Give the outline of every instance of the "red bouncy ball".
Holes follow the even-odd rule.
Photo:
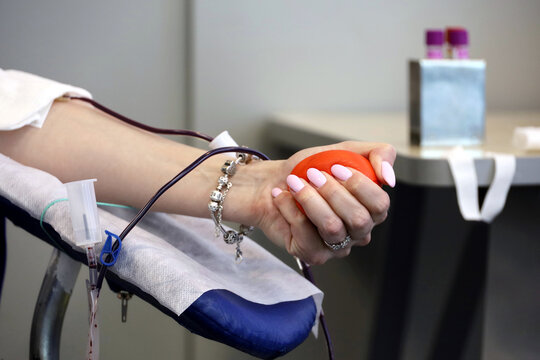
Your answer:
[[[291,174],[295,175],[309,182],[307,175],[307,170],[310,168],[314,168],[332,175],[331,168],[332,166],[337,164],[354,169],[359,171],[380,186],[381,185],[369,160],[360,154],[344,150],[329,150],[309,156],[296,165]],[[302,207],[297,203],[299,208],[303,212]]]
[[[309,182],[307,175],[307,170],[310,168],[315,168],[331,175],[331,167],[337,164],[358,170],[380,186],[380,183],[371,164],[368,159],[361,155],[350,151],[342,150],[329,150],[312,155],[306,158],[296,165],[291,174],[295,175]]]

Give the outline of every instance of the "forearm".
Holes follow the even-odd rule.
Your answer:
[[[26,165],[41,169],[54,175],[64,182],[96,177],[96,193],[98,200],[141,207],[163,185],[203,153],[204,151],[168,140],[125,124],[81,102],[70,101],[66,102],[55,102],[42,129],[27,126],[16,131],[0,132],[0,152]],[[215,188],[225,156],[218,155],[205,162],[172,188],[156,203],[154,210],[179,213],[195,216],[208,216],[207,204],[210,192]],[[249,216],[253,203],[247,199],[256,192],[254,178],[264,177],[264,171],[257,171],[256,166],[247,173],[242,168],[233,179],[234,185],[226,202],[224,217],[231,220],[248,223],[255,220]]]
[[[325,244],[341,244],[346,237],[355,245],[365,245],[370,241],[372,228],[385,219],[389,205],[388,195],[376,184],[355,170],[348,170],[349,176],[320,173],[314,183],[297,180],[289,192],[285,180],[296,165],[306,157],[322,151],[341,149],[359,153],[369,159],[380,182],[392,186],[396,181],[391,167],[395,158],[395,151],[390,145],[352,142],[301,150],[285,161],[257,161],[245,166],[240,166],[232,179],[232,186],[224,203],[223,219],[260,227],[273,242],[285,247],[290,253],[312,264],[320,264],[333,257],[346,256],[351,247],[332,252]],[[0,132],[0,152],[23,164],[49,172],[64,182],[96,178],[96,193],[98,200],[129,205],[141,208],[156,191],[201,155],[204,151],[174,142],[123,123],[80,101],[55,102],[42,129],[27,126],[15,131]],[[223,155],[217,155],[203,163],[163,195],[152,209],[201,217],[209,217],[208,205],[210,193],[216,188],[222,166],[227,158]],[[295,201],[301,205],[305,213],[299,210]]]

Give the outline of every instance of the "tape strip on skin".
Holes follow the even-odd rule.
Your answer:
[[[495,168],[494,177],[488,191],[481,210],[480,209],[478,195],[478,183],[476,171],[473,158],[469,155],[461,148],[455,148],[448,154],[448,160],[456,188],[457,198],[460,211],[464,219],[468,221],[482,221],[489,223],[501,212],[504,207],[509,189],[510,189],[515,172],[516,166],[516,161],[514,156],[505,154],[495,154],[491,153],[487,155],[493,157]]]
[[[238,146],[238,145],[228,132],[229,131],[224,131],[215,137],[213,141],[209,143],[209,147],[210,149],[214,149],[224,147],[234,146]],[[232,152],[228,152],[230,153],[224,153],[224,156],[225,155],[232,158],[236,158],[236,153]]]

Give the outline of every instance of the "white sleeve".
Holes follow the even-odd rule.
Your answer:
[[[84,89],[61,83],[24,72],[13,70],[4,70],[0,69],[0,131],[5,130],[12,130],[20,128],[26,125],[31,125],[37,127],[41,127],[45,120],[54,100],[66,94],[91,98],[91,94]]]

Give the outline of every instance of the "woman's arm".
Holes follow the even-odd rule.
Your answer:
[[[357,245],[367,244],[372,227],[384,220],[389,204],[388,197],[384,191],[353,170],[351,178],[345,181],[339,180],[325,173],[326,183],[318,188],[311,183],[294,193],[287,191],[286,177],[297,163],[311,154],[333,148],[348,149],[368,156],[379,178],[385,182],[382,172],[382,161],[393,164],[395,152],[389,145],[347,142],[331,146],[303,150],[287,160],[256,162],[240,167],[232,180],[233,185],[225,201],[223,216],[227,220],[260,227],[271,240],[287,248],[290,253],[310,263],[322,263],[332,257],[347,255],[350,249],[333,252],[324,246],[322,239],[337,243],[349,232]],[[125,124],[80,101],[56,101],[53,106],[42,128],[27,126],[17,130],[0,133],[0,152],[23,164],[49,172],[64,182],[92,178],[98,179],[95,185],[98,200],[140,207],[163,185],[204,152],[201,150],[172,141]],[[178,213],[200,217],[209,217],[208,204],[210,192],[215,189],[225,157],[218,154],[203,163],[161,197],[155,206],[155,210]],[[306,216],[297,209],[293,197],[306,209]],[[284,190],[273,199],[271,192],[276,188]]]

